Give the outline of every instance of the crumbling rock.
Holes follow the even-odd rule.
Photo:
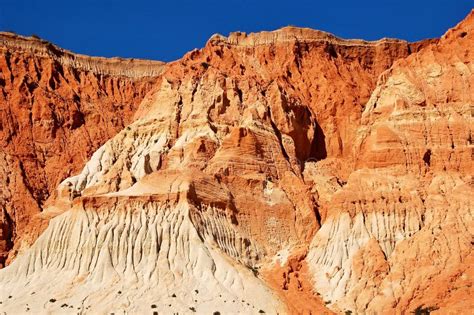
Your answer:
[[[58,51],[42,52],[44,42],[22,38],[20,46],[37,52],[22,60],[11,51],[3,55],[2,95],[10,103],[5,112],[26,103],[31,110],[14,112],[1,121],[7,150],[0,156],[1,196],[0,211],[3,256],[14,241],[18,255],[10,254],[11,265],[0,271],[0,299],[5,310],[15,312],[26,302],[42,312],[59,311],[62,305],[73,305],[83,312],[146,312],[149,308],[172,312],[306,313],[406,313],[422,311],[461,312],[472,308],[473,181],[472,144],[472,57],[474,18],[472,11],[466,19],[439,39],[413,43],[386,39],[374,42],[340,39],[328,33],[291,27],[255,34],[232,33],[228,38],[215,34],[203,49],[191,51],[182,58],[161,68],[155,79],[120,71],[119,62],[105,62],[101,70],[89,63],[87,70],[74,70],[62,58],[43,57]],[[39,170],[57,169],[57,164],[70,166],[69,174],[33,171],[32,162]],[[23,224],[29,221],[29,233],[12,234],[10,224]],[[120,119],[114,124],[101,124],[103,117]],[[130,104],[116,115],[117,104]],[[143,62],[138,63],[136,73],[142,71]],[[86,141],[79,141],[79,135],[87,135]],[[20,83],[10,85],[13,77]]]
[[[0,222],[6,231],[0,238],[0,266],[4,265],[9,252],[12,258],[18,249],[11,250],[13,245],[18,245],[23,234],[36,229],[35,225],[29,226],[31,219],[43,210],[46,201],[61,181],[79,170],[99,146],[129,123],[133,113],[164,67],[164,63],[147,61],[98,58],[78,55],[71,53],[39,39],[23,37],[9,33],[0,33],[0,127],[1,159],[0,174],[2,189],[0,193],[0,206],[10,219],[2,218]]]

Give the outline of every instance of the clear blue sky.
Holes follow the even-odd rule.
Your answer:
[[[134,0],[0,0],[0,30],[9,30],[25,35],[35,34],[69,50],[89,55],[133,57],[169,61],[177,59],[190,49],[202,47],[210,36],[215,33],[226,35],[232,31],[253,32],[263,30],[272,30],[288,25],[314,28],[330,32],[340,37],[373,40],[383,37],[394,37],[414,41],[431,37],[438,37],[465,17],[474,5],[474,0],[379,0],[375,1],[339,0],[294,0],[290,1],[270,0],[158,0],[152,1]]]

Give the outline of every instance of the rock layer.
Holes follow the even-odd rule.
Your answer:
[[[131,118],[139,103],[151,88],[156,76],[163,70],[163,63],[148,61],[100,58],[77,55],[59,48],[45,41],[6,33],[0,33],[0,141],[2,149],[0,153],[0,207],[2,214],[1,224],[3,232],[0,236],[0,267],[4,264],[8,254],[13,245],[18,243],[23,234],[36,226],[27,227],[33,216],[42,211],[46,200],[62,180],[81,169],[84,164],[98,147],[129,123]]]
[[[183,313],[197,312],[202,313],[233,312],[237,309],[249,313],[261,311],[270,313],[281,312],[285,309],[278,297],[247,269],[233,262],[217,249],[217,243],[193,225],[191,212],[202,211],[186,201],[170,198],[168,192],[179,196],[186,185],[179,184],[171,188],[172,192],[155,190],[153,197],[129,194],[122,196],[86,198],[76,204],[67,212],[52,220],[48,228],[25,255],[18,257],[9,269],[13,271],[2,275],[1,299],[5,301],[8,295],[17,302],[12,305],[5,305],[4,311],[11,312],[25,311],[40,312],[95,313],[121,311],[142,313],[152,311],[157,308],[168,313],[178,312]],[[218,242],[229,242],[231,236],[223,232]],[[219,217],[214,216],[209,224],[220,226]],[[33,275],[36,279],[33,286],[28,283]],[[15,274],[23,275],[20,279]]]
[[[312,174],[330,193],[325,199],[329,214],[328,219],[313,239],[309,256],[315,287],[330,304],[332,308],[342,311],[385,313],[413,312],[426,310],[457,313],[472,308],[472,286],[473,186],[472,175],[474,170],[472,137],[473,131],[472,103],[473,68],[474,16],[472,12],[464,21],[444,35],[439,41],[406,58],[396,61],[392,67],[382,75],[364,111],[353,149],[354,169],[344,185],[333,184],[334,171],[322,178]]]

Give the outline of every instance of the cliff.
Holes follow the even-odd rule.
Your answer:
[[[43,40],[6,33],[0,33],[0,141],[2,149],[0,155],[0,267],[4,264],[6,257],[21,235],[29,230],[28,225],[32,218],[43,210],[44,203],[62,180],[79,170],[98,147],[124,127],[128,123],[141,100],[152,87],[159,73],[163,72],[164,64],[160,62],[135,60],[97,58],[77,55],[59,48]]]
[[[410,43],[390,38],[377,41],[345,40],[324,32],[291,27],[255,34],[233,33],[226,37],[214,34],[203,49],[191,51],[177,61],[157,67],[156,77],[132,76],[127,64],[124,76],[115,60],[91,66],[74,81],[75,68],[63,65],[61,59],[31,55],[20,62],[11,60],[12,51],[4,56],[8,77],[21,82],[3,89],[9,108],[20,108],[4,120],[17,122],[8,133],[3,175],[10,192],[4,196],[3,236],[21,223],[29,232],[5,239],[15,242],[15,251],[9,253],[11,264],[0,271],[0,307],[9,312],[28,311],[128,312],[201,313],[361,313],[462,312],[472,308],[472,277],[473,193],[472,132],[474,11],[466,19],[439,39]],[[50,101],[37,112],[33,106],[43,95],[43,89],[28,90],[29,76],[51,93],[75,101],[74,106]],[[34,72],[41,58],[52,75]],[[31,187],[44,187],[45,194],[35,194]],[[141,73],[144,62],[138,61],[136,73]],[[86,113],[77,123],[74,112]],[[69,168],[68,172],[58,173],[58,165]],[[18,165],[18,173],[9,173],[12,165]],[[28,196],[16,200],[18,190]],[[80,141],[85,133],[94,140]],[[38,205],[34,212],[25,202]]]

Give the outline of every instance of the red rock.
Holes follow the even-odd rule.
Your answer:
[[[4,215],[1,221],[5,231],[0,238],[4,245],[0,247],[0,266],[3,265],[11,247],[26,230],[31,218],[42,211],[44,203],[63,179],[78,171],[98,147],[128,124],[139,103],[150,89],[156,77],[162,70],[163,64],[159,62],[88,57],[71,53],[39,39],[23,37],[9,33],[0,33],[0,141],[2,149],[0,153],[1,164],[0,175],[2,188],[0,194],[0,207]]]
[[[472,105],[473,12],[461,23],[439,39],[413,43],[390,39],[376,41],[344,40],[324,32],[290,27],[256,34],[233,33],[228,37],[214,35],[203,48],[167,65],[115,60],[78,57],[81,61],[43,49],[40,41],[33,41],[14,58],[7,45],[26,45],[23,38],[9,39],[4,53],[3,98],[15,111],[2,118],[6,150],[0,164],[8,189],[2,190],[5,205],[0,228],[4,253],[14,244],[21,253],[10,253],[12,264],[0,272],[0,298],[15,289],[25,294],[34,286],[46,287],[38,298],[27,300],[53,312],[57,306],[42,303],[45,296],[62,294],[74,303],[87,300],[94,313],[116,309],[145,313],[148,302],[184,313],[192,308],[198,312],[224,311],[305,313],[316,310],[321,313],[405,313],[437,309],[441,312],[457,312],[472,308],[472,197]],[[8,310],[16,311],[16,298],[6,304]],[[57,287],[45,285],[54,274]],[[202,293],[202,301],[192,295],[193,289]],[[70,171],[58,172],[58,167],[68,167]],[[170,289],[181,295],[170,298]],[[57,105],[55,97],[68,100]],[[35,82],[42,88],[32,88],[30,82]],[[12,235],[12,221],[18,224]]]

